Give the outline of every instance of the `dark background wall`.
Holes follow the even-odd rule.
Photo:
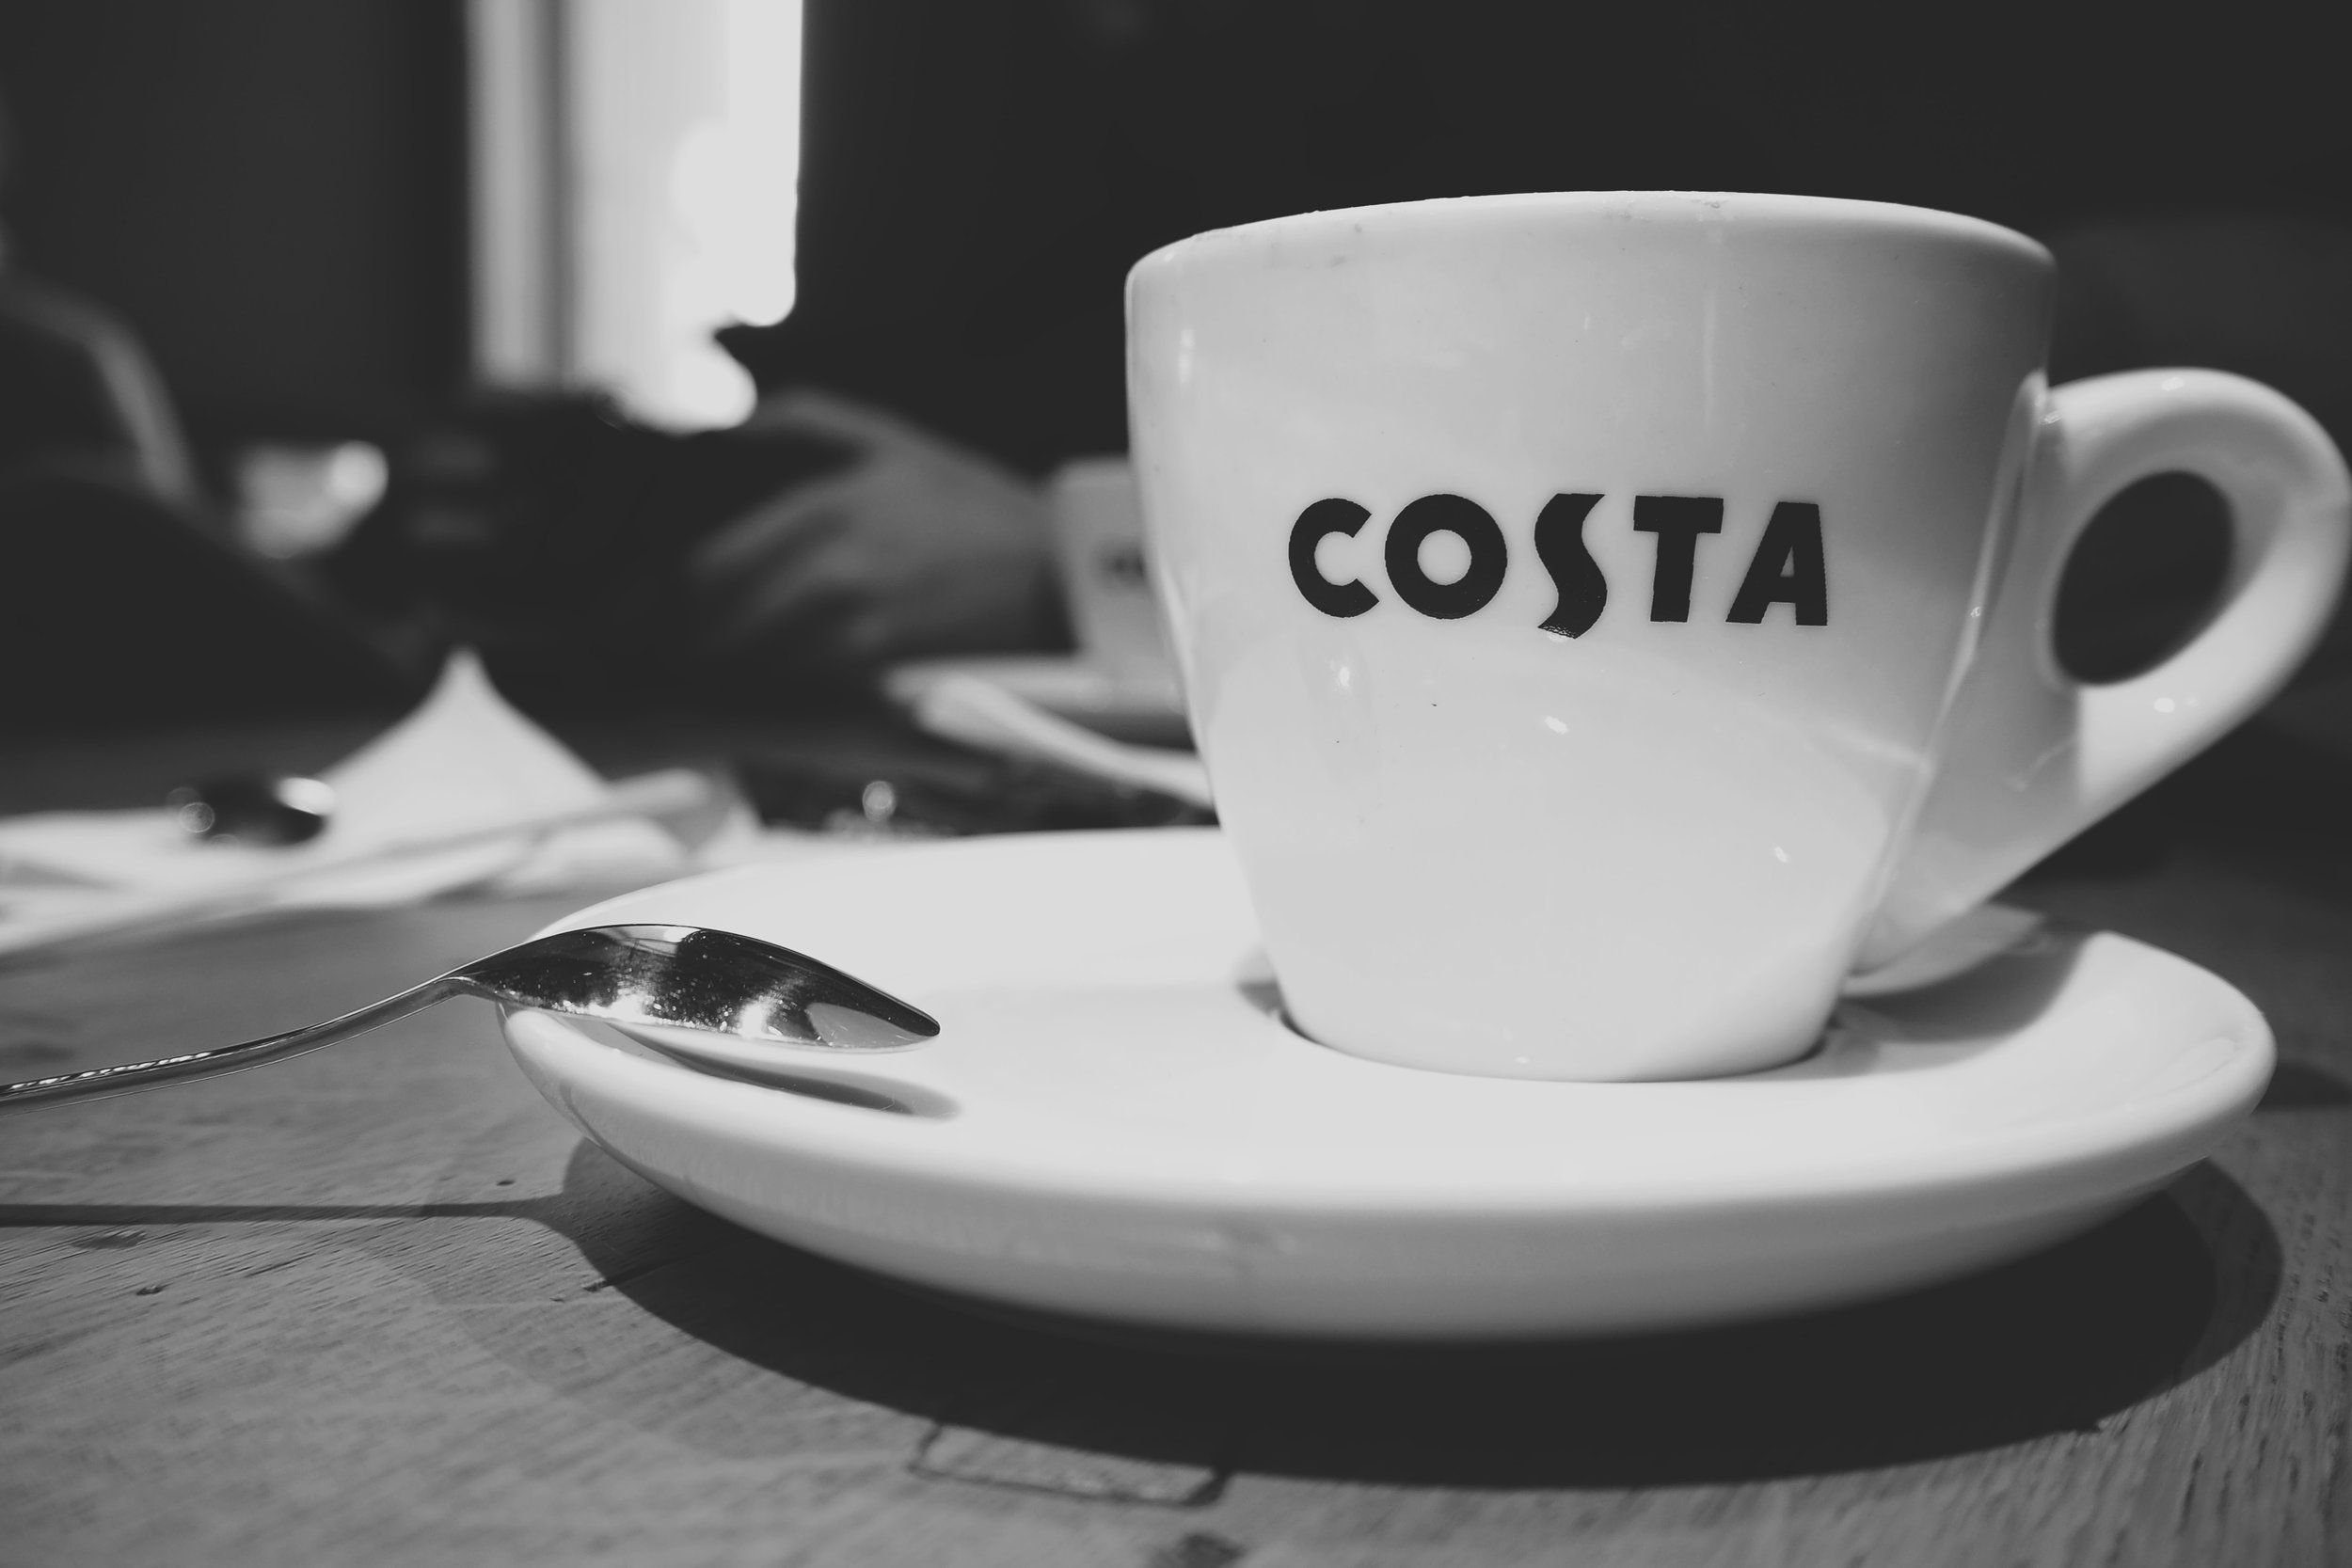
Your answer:
[[[1119,278],[1135,255],[1192,230],[1310,207],[1487,190],[1663,186],[1811,192],[1948,206],[2062,241],[2084,224],[2180,214],[2291,220],[2325,236],[2352,223],[2352,127],[2326,0],[2240,0],[2201,8],[2015,0],[1898,7],[1818,1],[1774,8],[1649,0],[808,0],[801,305],[782,330],[736,340],[765,383],[815,380],[874,398],[1032,468],[1121,443]],[[466,326],[462,0],[0,0],[0,95],[16,123],[22,166],[0,208],[28,265],[118,309],[147,341],[203,447],[271,436],[400,437],[450,408],[463,387]],[[2280,301],[2292,341],[2256,353],[2227,339],[2156,340],[2076,309],[2058,368],[2078,373],[2156,357],[2219,363],[2272,377],[2315,402],[2342,401],[2334,341],[2319,372],[2299,369],[2313,306],[2241,265],[2204,292]],[[2067,255],[2070,279],[2087,287],[2107,257]],[[2294,277],[2332,275],[2325,247],[2293,265]],[[2238,248],[2301,243],[2276,226]]]
[[[1972,213],[2039,234],[2060,255],[2059,376],[2161,363],[2211,364],[2273,381],[2352,443],[2352,114],[2345,113],[2340,0],[2240,0],[2192,7],[2084,0],[1795,0],[1769,7],[1721,0],[806,0],[799,306],[782,325],[728,335],[764,387],[814,383],[869,399],[1032,471],[1125,441],[1120,281],[1136,255],[1187,231],[1310,208],[1502,190],[1675,187],[1798,192],[1917,203]],[[656,437],[615,430],[584,407],[468,404],[463,0],[0,0],[0,83],[20,158],[0,211],[27,268],[113,308],[148,342],[205,455],[262,437],[372,437],[393,452],[393,500],[360,531],[341,585],[383,612],[482,600],[481,628],[571,614],[604,637],[652,568],[617,569],[748,502],[745,485],[710,445],[648,457]],[[2131,544],[2136,580],[2110,600],[2172,606],[2140,645],[2153,648],[2194,615],[2224,556],[2211,497],[2180,550]],[[433,455],[472,443],[499,456],[454,467],[496,479],[489,498],[451,495]],[[552,666],[577,664],[576,642],[549,634]],[[2352,668],[2352,621],[2326,657]],[[597,581],[548,575],[559,559]]]
[[[202,449],[268,436],[397,438],[444,407],[461,381],[465,353],[463,34],[459,0],[0,0],[0,98],[13,125],[16,166],[0,206],[16,257],[30,270],[114,308],[147,341]]]
[[[1033,468],[1123,440],[1120,285],[1126,264],[1153,246],[1196,230],[1309,209],[1497,191],[1665,188],[1772,191],[1881,199],[1963,211],[2058,241],[2091,225],[2175,215],[2339,226],[2352,216],[2352,127],[2334,34],[2344,0],[2242,0],[2194,6],[2093,0],[1800,0],[1770,6],[1709,0],[806,0],[799,305],[779,329],[738,334],[736,347],[768,385],[812,379],[883,402]],[[2065,372],[2110,370],[2142,353],[2231,358],[2228,341],[2122,342],[2062,345]],[[2254,272],[2214,285],[2242,297],[2270,287]]]

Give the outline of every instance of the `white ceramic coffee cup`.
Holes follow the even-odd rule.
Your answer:
[[[1198,736],[1293,1020],[1332,1047],[1406,1066],[1548,1079],[1676,1078],[1740,1072],[1793,1059],[1811,1047],[1849,974],[1888,960],[2221,734],[2278,688],[2325,626],[2346,560],[2347,476],[2325,433],[2275,391],[2218,372],[2143,372],[2046,388],[2042,374],[2056,275],[2049,255],[2028,238],[1962,215],[1843,200],[1746,195],[1581,193],[1470,198],[1308,214],[1200,235],[1146,257],[1129,278],[1131,428],[1155,560]],[[2185,647],[2140,677],[2091,689],[2058,670],[2048,635],[2058,575],[2082,525],[2125,484],[2166,469],[2202,474],[2231,501],[2236,556],[2217,611]]]

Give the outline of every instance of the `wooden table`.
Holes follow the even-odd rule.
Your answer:
[[[739,1230],[654,1189],[588,1145],[528,1088],[498,1045],[487,1007],[458,1003],[335,1051],[208,1085],[0,1120],[0,1560],[8,1563],[689,1563],[1259,1568],[1310,1564],[2316,1563],[2352,1561],[2352,768],[2272,726],[2234,739],[2021,887],[2025,902],[2161,943],[2233,979],[2268,1012],[2286,1064],[2261,1110],[2169,1191],[2098,1231],[2020,1265],[1889,1303],[1722,1332],[1535,1348],[1207,1355],[1163,1343],[1073,1338],[920,1296]],[[337,1011],[523,935],[587,896],[224,926],[0,970],[0,1075],[24,1077],[259,1034]],[[31,752],[0,764],[0,804],[48,805],[59,792],[144,800],[215,738]],[[291,761],[340,741],[271,741]]]

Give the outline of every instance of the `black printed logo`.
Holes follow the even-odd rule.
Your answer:
[[[1390,523],[1381,552],[1391,587],[1408,608],[1434,619],[1459,619],[1481,610],[1497,595],[1507,575],[1510,550],[1502,530],[1486,509],[1461,495],[1424,495],[1403,508]],[[1772,606],[1787,604],[1794,626],[1817,626],[1828,624],[1828,587],[1820,507],[1815,502],[1782,500],[1772,511],[1724,619],[1731,624],[1763,625]],[[1539,626],[1572,640],[1598,622],[1610,597],[1610,583],[1586,544],[1584,530],[1600,494],[1555,494],[1539,512],[1532,530],[1534,549],[1557,594],[1557,604]],[[1656,539],[1647,618],[1654,622],[1689,622],[1701,541],[1723,532],[1724,501],[1710,497],[1641,496],[1634,498],[1632,529]],[[1315,501],[1299,515],[1289,537],[1289,565],[1297,589],[1311,607],[1336,619],[1362,615],[1381,602],[1378,594],[1359,580],[1335,581],[1324,576],[1316,563],[1316,549],[1328,535],[1357,536],[1373,515],[1358,502],[1334,498]],[[1422,571],[1419,552],[1429,537],[1451,532],[1469,551],[1469,567],[1457,579],[1440,583]]]
[[[1602,498],[1597,494],[1555,494],[1537,515],[1534,536],[1536,550],[1558,593],[1558,604],[1541,624],[1544,629],[1572,638],[1580,637],[1598,620],[1608,599],[1608,581],[1583,542],[1582,531],[1586,517]]]
[[[1458,619],[1483,609],[1501,588],[1507,569],[1508,547],[1494,517],[1475,503],[1454,494],[1421,497],[1405,507],[1391,525],[1384,546],[1384,561],[1392,589],[1408,606],[1432,618]],[[1424,575],[1419,561],[1419,549],[1431,536],[1449,531],[1467,544],[1470,564],[1454,583],[1440,583]]]

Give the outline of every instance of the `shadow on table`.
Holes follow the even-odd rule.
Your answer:
[[[389,1205],[0,1205],[0,1225],[94,1227],[77,1245],[132,1244],[126,1227],[312,1220],[526,1219],[563,1236],[601,1276],[590,1293],[616,1292],[671,1330],[826,1395],[931,1424],[911,1461],[917,1472],[1109,1501],[1203,1502],[1235,1471],[1399,1484],[1509,1488],[1621,1487],[1723,1482],[1898,1465],[2091,1429],[2225,1358],[2268,1316],[2280,1284],[2281,1252],[2270,1221],[2233,1180],[2205,1164],[2098,1229],[2015,1264],[1884,1302],[1762,1323],[1679,1334],[1506,1346],[1341,1346],[1209,1339],[1051,1322],[915,1291],[739,1229],[652,1187],[583,1141],[571,1153],[560,1193],[501,1201]],[[694,1447],[736,1454],[798,1451],[812,1440],[802,1402],[763,1381],[719,1375],[721,1409],[681,1401],[654,1337],[616,1331],[609,1319],[499,1311],[481,1319],[485,1348],[567,1397]],[[2290,1097],[2268,1113],[2295,1115],[2312,1101]]]
[[[2269,1221],[2233,1180],[2206,1164],[2099,1229],[2032,1258],[1963,1281],[1863,1307],[1706,1332],[1514,1346],[1343,1348],[1200,1339],[1053,1323],[921,1294],[724,1226],[658,1192],[617,1189],[626,1178],[584,1143],[570,1164],[564,1196],[675,1207],[670,1240],[699,1234],[702,1249],[658,1263],[602,1253],[612,1226],[564,1227],[617,1290],[678,1330],[799,1382],[930,1419],[983,1443],[1031,1445],[1195,1469],[1467,1487],[1629,1486],[1720,1482],[1899,1465],[2086,1430],[2196,1374],[2232,1352],[2267,1315],[2279,1289],[2281,1255]],[[1009,1473],[1052,1490],[1053,1466],[1015,1464]]]

